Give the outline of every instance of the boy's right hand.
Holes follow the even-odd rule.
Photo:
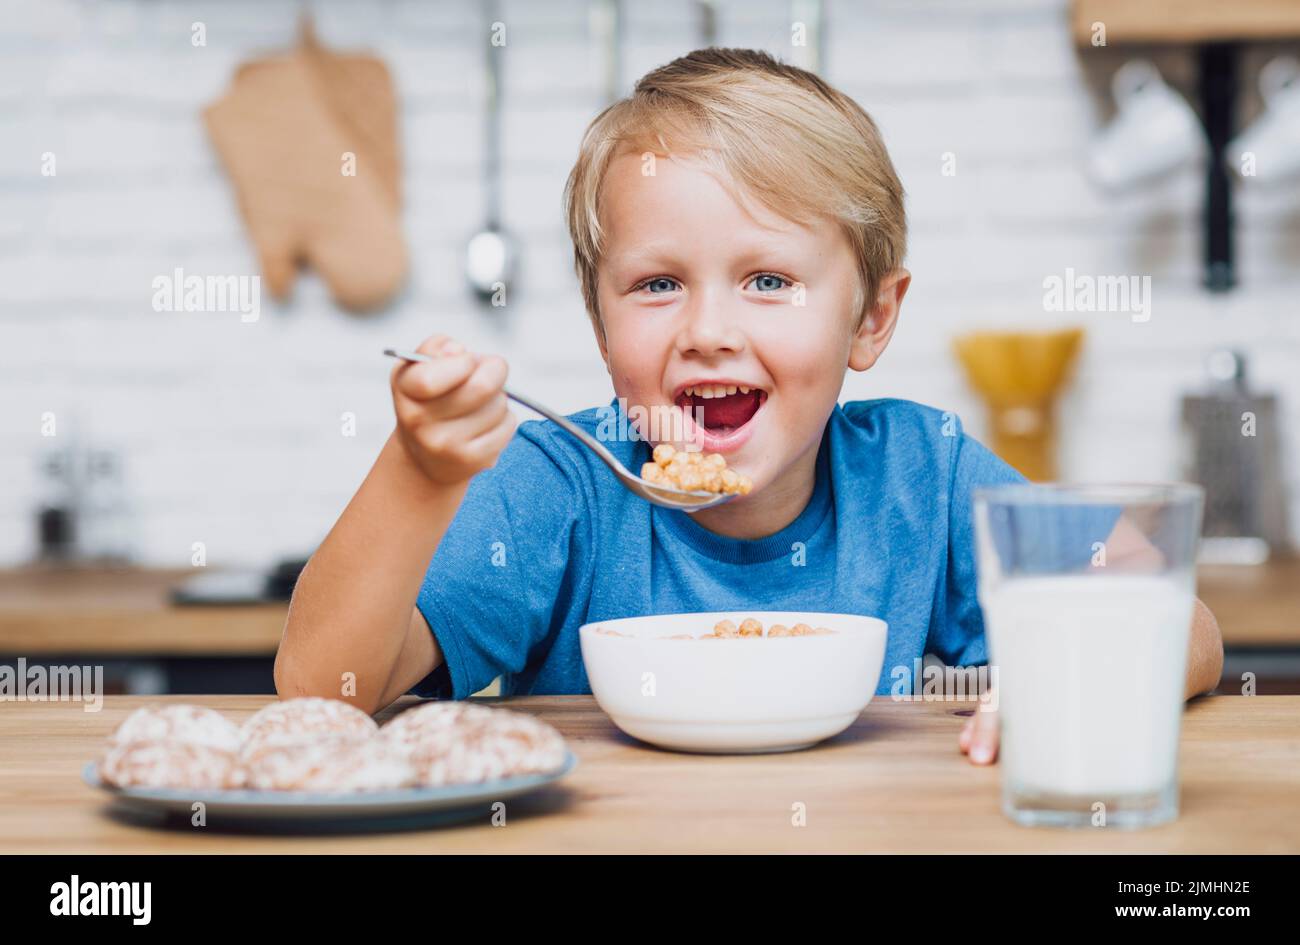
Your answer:
[[[507,372],[506,362],[498,356],[478,356],[466,351],[460,344],[443,336],[432,336],[417,347],[419,352],[437,359],[436,363],[399,363],[390,375],[398,435],[407,453],[429,480],[440,485],[454,485],[467,481],[478,472],[492,466],[513,435],[518,420],[508,408],[504,388]]]

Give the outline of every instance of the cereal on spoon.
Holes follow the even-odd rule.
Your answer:
[[[702,491],[714,493],[745,495],[752,490],[752,482],[748,477],[728,468],[724,457],[717,453],[704,454],[700,451],[676,450],[671,444],[663,443],[653,448],[653,461],[642,465],[641,478],[651,483],[670,487],[685,491]]]

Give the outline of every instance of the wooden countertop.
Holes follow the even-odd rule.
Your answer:
[[[273,656],[278,646],[287,610],[287,603],[217,606],[173,606],[167,596],[171,587],[195,573],[191,570],[59,570],[32,568],[0,572],[0,654],[20,655],[74,653],[145,657],[224,656]],[[1260,567],[1205,566],[1200,569],[1198,593],[1216,615],[1228,646],[1300,647],[1300,558],[1276,559]]]
[[[1226,646],[1247,647],[1283,647],[1300,648],[1300,557],[1273,558],[1260,566],[1220,565],[1203,565],[1198,568],[1198,595],[1217,617]]]
[[[273,656],[279,644],[287,612],[287,602],[246,605],[176,606],[169,599],[170,588],[195,575],[194,570],[94,569],[32,568],[0,571],[0,654],[20,655],[74,653],[148,657],[207,656]]]
[[[814,852],[1059,852],[1298,853],[1300,844],[1300,696],[1210,696],[1194,701],[1185,711],[1181,744],[1182,813],[1175,823],[1139,832],[1029,829],[1011,824],[999,811],[1000,767],[972,767],[956,748],[963,704],[874,702],[847,732],[812,749],[787,755],[703,756],[656,751],[619,733],[588,695],[508,699],[509,707],[537,714],[563,731],[580,763],[564,782],[509,805],[507,826],[471,825],[404,833],[314,837],[220,833],[216,828],[150,828],[109,813],[108,796],[81,783],[80,770],[130,710],[153,699],[108,696],[101,712],[87,713],[75,703],[5,703],[0,713],[0,853],[461,852]],[[175,698],[212,707],[239,721],[269,700],[255,695]],[[806,804],[806,827],[791,826],[792,804]]]

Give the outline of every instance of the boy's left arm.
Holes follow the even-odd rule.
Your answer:
[[[1186,683],[1184,693],[1185,700],[1213,691],[1217,686],[1223,671],[1224,651],[1221,633],[1216,617],[1198,597],[1195,601],[1192,625],[1190,633]]]

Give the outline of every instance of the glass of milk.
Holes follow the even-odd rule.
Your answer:
[[[1147,827],[1178,817],[1177,759],[1187,655],[1195,595],[1195,559],[1201,524],[1203,489],[1188,483],[1096,485],[1024,484],[975,489],[978,590],[988,640],[990,672],[1000,713],[1004,813],[1022,825]]]

